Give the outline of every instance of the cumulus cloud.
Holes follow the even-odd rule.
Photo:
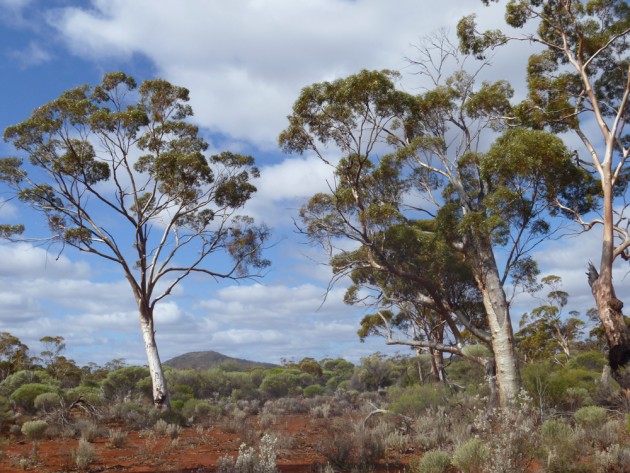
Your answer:
[[[289,0],[226,2],[196,0],[186,3],[185,9],[175,0],[152,1],[94,0],[91,8],[68,7],[51,11],[49,21],[65,39],[67,45],[76,54],[89,59],[128,58],[137,53],[147,56],[165,78],[191,89],[193,104],[200,124],[225,135],[273,148],[277,134],[286,126],[285,118],[301,88],[316,81],[329,80],[367,68],[401,69],[407,66],[404,56],[413,54],[410,43],[441,26],[453,28],[463,14],[482,9],[481,2],[473,5],[463,0],[451,1],[447,6],[427,12],[426,5],[413,0],[404,0],[395,7],[379,0],[356,2],[325,0],[317,2],[297,2]],[[483,22],[495,28],[501,15],[500,8],[484,10]]]

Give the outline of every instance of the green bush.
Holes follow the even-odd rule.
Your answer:
[[[0,425],[4,423],[13,421],[14,417],[10,402],[8,398],[4,396],[0,396]]]
[[[32,383],[28,384],[25,384],[21,386],[11,394],[10,398],[14,402],[16,406],[22,408],[28,412],[34,412],[35,408],[34,403],[35,400],[40,394],[53,392],[54,390],[50,385],[37,383]]]
[[[549,419],[544,421],[541,427],[541,437],[544,443],[551,445],[565,442],[571,437],[571,428],[567,423],[561,420]]]
[[[604,425],[607,419],[607,412],[605,408],[598,406],[587,406],[579,409],[574,413],[574,418],[577,424],[586,429],[597,429]]]
[[[40,420],[35,420],[33,421],[28,421],[23,424],[21,430],[22,434],[30,440],[36,441],[44,437],[48,426],[47,422]]]
[[[140,398],[150,399],[150,390],[148,394],[146,384],[141,384],[146,378],[150,389],[151,381],[148,368],[135,366],[121,368],[108,374],[101,384],[101,388],[104,399],[111,401],[118,402]]]
[[[549,362],[531,363],[524,366],[522,372],[523,386],[532,397],[537,405],[550,406],[560,406],[566,408],[572,407],[567,405],[567,390],[572,389],[574,393],[579,389],[583,397],[587,394],[592,397],[597,391],[597,383],[602,373],[581,368],[557,367]]]
[[[603,368],[607,363],[606,357],[600,351],[590,351],[586,352],[583,352],[576,355],[569,361],[568,366],[569,368],[578,369],[583,369],[591,371],[602,372]]]
[[[37,396],[34,401],[34,407],[37,411],[41,411],[46,412],[50,411],[61,406],[61,397],[58,393],[52,392],[45,392]]]
[[[412,466],[412,471],[415,473],[447,473],[451,465],[450,456],[447,452],[437,450],[433,450],[425,453],[421,459],[417,463]]]
[[[416,415],[425,410],[443,404],[449,395],[448,389],[440,384],[426,384],[428,385],[411,386],[403,388],[397,387],[393,387],[388,390],[388,397],[390,401],[389,409],[394,412],[400,414],[410,416]]]
[[[59,387],[60,383],[49,375],[45,370],[22,370],[11,375],[4,379],[0,384],[0,395],[10,396],[16,390],[23,385],[36,383]]]
[[[317,396],[323,395],[324,394],[326,390],[323,386],[314,384],[316,385],[311,385],[304,388],[303,393],[305,397],[310,398]]]
[[[459,468],[464,473],[482,473],[485,464],[489,457],[489,450],[478,438],[472,438],[457,448],[453,455],[452,464]]]
[[[94,406],[101,405],[101,391],[100,387],[96,386],[91,386],[83,385],[78,387],[70,388],[64,392],[64,397],[68,404],[75,402],[80,399],[84,402]]]

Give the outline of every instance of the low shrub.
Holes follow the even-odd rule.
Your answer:
[[[607,421],[607,412],[605,408],[598,406],[587,406],[579,409],[574,413],[574,418],[577,424],[586,429],[596,429],[601,427]]]
[[[45,435],[48,428],[48,423],[42,420],[34,420],[32,421],[28,421],[23,424],[21,428],[21,431],[24,436],[30,440],[35,441],[42,439]]]
[[[315,385],[310,385],[303,389],[303,395],[308,398],[312,398],[313,397],[322,395],[326,392],[326,388],[320,385],[314,384]]]
[[[76,465],[79,470],[85,470],[96,460],[96,455],[94,447],[85,439],[81,438],[79,441],[79,445],[77,449],[73,453],[73,458]]]
[[[109,440],[108,445],[113,448],[122,448],[126,441],[128,434],[120,429],[109,429]]]
[[[34,400],[34,408],[38,411],[44,412],[49,412],[61,406],[62,399],[60,395],[54,392],[46,392],[38,395]]]
[[[240,445],[238,457],[234,459],[228,456],[220,457],[217,462],[217,473],[277,473],[276,459],[277,455],[276,444],[276,439],[265,433],[260,442],[258,452],[252,447],[248,447],[244,443]]]
[[[388,397],[390,401],[389,409],[396,413],[408,416],[415,416],[427,409],[444,403],[449,394],[447,388],[441,384],[428,384],[426,385],[420,385],[410,386],[405,388],[393,387],[388,390]]]
[[[446,452],[438,450],[432,450],[434,451],[429,451],[424,454],[417,463],[415,462],[411,465],[413,473],[447,473],[451,465],[450,455]]]
[[[478,438],[472,438],[457,448],[453,454],[452,463],[464,473],[482,473],[484,470],[484,466],[489,457],[489,450]]]

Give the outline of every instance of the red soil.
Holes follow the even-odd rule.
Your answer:
[[[117,472],[140,473],[167,472],[200,473],[214,471],[218,458],[226,455],[237,457],[241,441],[239,434],[226,432],[217,424],[203,430],[201,434],[194,428],[184,428],[175,444],[168,437],[152,435],[148,432],[129,432],[123,448],[111,448],[108,438],[100,438],[91,443],[96,452],[95,461],[84,471],[93,472]],[[317,464],[325,465],[328,461],[317,452],[318,443],[329,434],[329,421],[322,419],[314,420],[307,414],[277,416],[273,425],[265,429],[280,439],[277,463],[282,473],[318,471]],[[44,472],[65,472],[78,471],[72,453],[78,448],[78,439],[73,438],[65,440],[53,439],[41,440],[36,460],[27,467],[27,471]],[[0,473],[15,473],[24,471],[20,459],[32,459],[33,442],[13,439],[0,447]],[[409,458],[394,452],[387,452],[389,467],[384,463],[374,471],[402,472]],[[259,432],[264,429],[255,429]]]

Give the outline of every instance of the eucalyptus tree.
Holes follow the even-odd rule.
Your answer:
[[[482,57],[488,49],[513,40],[520,40],[539,45],[542,49],[531,55],[527,69],[529,96],[518,109],[523,123],[541,128],[546,127],[555,132],[572,132],[578,137],[588,158],[575,157],[581,165],[589,168],[599,181],[602,211],[593,219],[581,209],[559,203],[581,226],[585,232],[601,225],[602,241],[599,268],[589,263],[588,280],[608,342],[610,366],[617,381],[626,389],[630,389],[630,330],[625,323],[622,311],[623,304],[616,296],[613,281],[613,264],[616,259],[630,260],[630,228],[628,224],[626,193],[629,173],[627,163],[630,153],[630,137],[628,130],[630,87],[630,5],[624,0],[581,1],[577,0],[510,0],[506,6],[506,23],[517,30],[533,23],[537,31],[519,36],[510,36],[499,30],[477,32],[474,16],[464,17],[457,26],[462,48]],[[481,0],[487,5],[493,0]]]
[[[420,285],[408,277],[374,269],[360,262],[366,253],[364,248],[333,258],[333,269],[339,264],[339,260],[354,259],[355,269],[349,274],[353,284],[347,290],[345,299],[347,303],[360,304],[376,309],[376,313],[365,315],[358,333],[362,341],[368,336],[376,335],[384,338],[387,344],[409,346],[419,354],[424,351],[430,354],[433,379],[445,382],[444,353],[465,357],[484,366],[493,393],[495,386],[494,360],[490,357],[473,356],[468,346],[472,344],[486,344],[491,351],[491,339],[483,312],[482,298],[469,268],[459,255],[453,252],[445,241],[441,240],[434,221],[416,221],[390,228],[384,240],[389,263],[403,274],[414,274],[423,273],[423,281]]]
[[[225,152],[209,157],[205,155],[208,145],[200,136],[197,128],[186,120],[192,115],[188,90],[160,79],[144,81],[138,88],[133,78],[119,72],[106,74],[101,84],[94,87],[82,86],[65,92],[58,98],[36,109],[28,119],[6,130],[3,138],[29,157],[29,166],[14,158],[3,161],[3,179],[13,185],[19,199],[41,214],[49,226],[51,240],[117,264],[129,283],[136,302],[153,385],[153,398],[156,407],[168,409],[168,392],[156,345],[154,316],[156,307],[183,279],[192,274],[207,275],[214,279],[250,277],[269,264],[260,254],[268,233],[266,228],[237,213],[256,190],[250,179],[259,175],[252,157]],[[218,258],[210,264],[210,256]]]
[[[338,266],[337,276],[362,266],[406,278],[427,292],[435,285],[430,274],[422,271],[406,272],[393,262],[387,250],[388,227],[409,225],[412,214],[434,215],[441,235],[469,266],[481,294],[495,360],[500,403],[507,405],[516,395],[521,386],[506,288],[511,282],[526,283],[535,277],[536,265],[526,253],[551,231],[544,218],[554,199],[576,197],[569,189],[581,176],[560,140],[544,132],[528,130],[508,130],[486,153],[482,152],[484,133],[502,131],[500,118],[510,113],[511,87],[503,81],[484,83],[476,90],[473,77],[460,68],[445,81],[437,80],[433,89],[416,96],[397,90],[394,82],[397,74],[387,71],[363,71],[347,78],[312,85],[303,89],[289,117],[289,126],[278,138],[285,151],[313,152],[335,168],[335,182],[329,183],[331,192],[314,195],[301,211],[305,234],[327,247],[336,265],[345,252],[335,246],[339,239],[348,239],[366,251],[361,261]],[[335,165],[326,149],[330,145],[344,156]],[[497,248],[505,248],[504,267],[500,270],[495,253]],[[433,303],[441,299],[436,292]]]
[[[564,309],[568,302],[569,294],[560,289],[561,281],[560,276],[550,275],[542,278],[542,284],[550,289],[542,305],[536,307],[529,313],[524,314],[519,324],[521,329],[517,335],[520,354],[528,361],[537,360],[552,359],[560,365],[566,364],[570,359],[573,346],[582,334],[585,323],[579,317],[579,312],[573,310],[564,315]]]

